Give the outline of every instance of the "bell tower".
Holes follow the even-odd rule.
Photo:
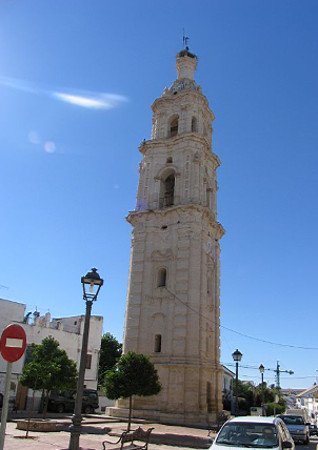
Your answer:
[[[194,78],[198,58],[186,47],[176,55],[177,79],[153,104],[152,132],[151,139],[142,142],[139,148],[142,155],[136,209],[128,214],[127,220],[132,226],[132,241],[124,341],[124,352],[133,351],[149,355],[157,368],[162,386],[161,394],[153,397],[139,397],[134,399],[134,416],[166,422],[189,424],[202,424],[215,420],[216,413],[222,409],[221,389],[222,383],[220,360],[220,312],[219,308],[220,254],[219,241],[225,231],[217,221],[216,200],[217,185],[216,170],[221,163],[212,149],[212,122],[215,117]],[[111,408],[111,415],[121,415],[128,404],[121,399],[115,408]]]

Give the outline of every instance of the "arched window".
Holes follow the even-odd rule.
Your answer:
[[[174,174],[170,174],[166,179],[164,183],[165,190],[164,195],[164,206],[170,206],[174,204],[174,195],[175,179]]]
[[[161,352],[161,336],[162,335],[159,334],[155,335],[155,346],[154,351],[157,352]]]
[[[158,273],[157,287],[165,287],[166,285],[167,272],[165,268],[161,268]]]
[[[197,132],[198,130],[197,121],[196,117],[192,117],[191,127],[191,131],[193,132]]]
[[[178,133],[178,120],[179,120],[178,116],[174,116],[176,117],[173,117],[171,121],[170,120],[169,135],[171,137],[176,136]]]
[[[163,171],[160,176],[159,201],[159,208],[166,208],[175,204],[175,190],[176,176],[174,168],[170,167]]]

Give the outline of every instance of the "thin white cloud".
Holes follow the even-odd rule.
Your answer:
[[[56,92],[52,94],[56,98],[70,104],[87,108],[96,109],[102,109],[109,110],[119,106],[119,104],[127,101],[126,97],[120,95],[104,93],[97,94],[93,93],[88,93],[84,95],[80,95],[75,93],[70,93]]]
[[[73,90],[56,90],[44,89],[28,81],[5,77],[0,77],[0,85],[24,92],[33,94],[49,96],[60,101],[84,108],[93,109],[111,110],[119,106],[123,103],[128,101],[128,98],[122,95],[109,93],[85,91]]]

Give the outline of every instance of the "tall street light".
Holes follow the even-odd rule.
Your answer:
[[[81,432],[81,426],[82,418],[81,414],[82,408],[83,391],[87,354],[90,320],[91,315],[92,303],[97,300],[100,289],[103,284],[103,279],[100,278],[96,268],[92,268],[85,276],[81,277],[81,281],[83,289],[83,299],[86,303],[86,308],[84,326],[82,344],[80,362],[77,386],[77,390],[74,413],[72,420],[73,424],[71,428],[71,432],[69,444],[69,450],[79,450],[79,440]]]
[[[261,376],[261,402],[262,412],[262,416],[264,416],[264,374],[265,368],[262,363],[259,367],[259,369]]]
[[[235,397],[235,416],[239,415],[238,414],[238,370],[239,362],[240,362],[243,355],[242,354],[237,348],[233,353],[232,355],[233,359],[236,364],[236,380],[235,384],[236,388]]]

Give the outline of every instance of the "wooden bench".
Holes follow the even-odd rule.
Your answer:
[[[108,441],[106,440],[102,442],[103,448],[104,450],[108,450],[115,447],[121,450],[125,449],[126,450],[147,450],[151,432],[155,428],[149,428],[148,430],[144,430],[140,427],[133,431],[126,431],[122,433],[118,441],[114,442]],[[125,446],[126,443],[130,445]]]

